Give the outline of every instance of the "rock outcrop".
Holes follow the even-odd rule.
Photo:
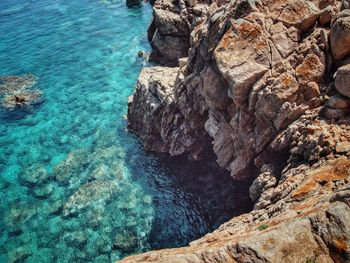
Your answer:
[[[349,114],[347,77],[348,66],[346,58],[340,61],[338,56],[334,54],[335,44],[334,35],[339,34],[336,24],[346,20],[349,16],[348,10],[341,11],[342,6],[340,2],[308,1],[270,1],[254,2],[242,0],[228,3],[220,7],[215,2],[207,7],[200,18],[193,20],[188,57],[179,60],[178,69],[173,67],[173,72],[165,74],[160,68],[145,69],[140,78],[144,91],[138,86],[134,99],[129,104],[129,126],[143,138],[151,137],[155,143],[151,146],[148,139],[144,140],[147,148],[157,151],[168,151],[171,155],[190,154],[196,159],[201,158],[208,149],[213,149],[220,165],[230,171],[233,178],[242,180],[256,176],[262,164],[261,160],[268,153],[271,159],[282,161],[280,152],[270,152],[269,146],[274,139],[290,125],[311,110],[319,108],[320,114],[330,119],[346,118]],[[147,117],[151,112],[142,105],[148,105],[149,97],[140,94],[146,93],[153,80],[164,78],[164,85],[169,85],[169,81],[175,84],[167,89],[171,98],[162,102],[162,106],[158,113],[152,111],[152,120]],[[169,12],[160,2],[155,7],[155,19],[159,32],[175,32],[184,28],[180,20],[160,19],[157,15],[158,9],[163,7],[162,12]],[[143,128],[141,133],[133,126],[147,126],[148,132]],[[342,26],[341,34],[346,38],[346,26]],[[343,41],[342,51],[350,50]],[[336,72],[334,80],[331,72]],[[169,75],[171,80],[163,75]],[[138,112],[136,117],[132,112]],[[317,26],[322,22],[323,27]],[[289,157],[284,154],[285,160]],[[344,97],[339,97],[338,92]]]
[[[35,89],[31,88],[37,84],[37,78],[31,74],[27,74],[22,76],[0,76],[0,106],[4,107],[5,109],[12,110],[37,104],[42,101],[42,91]]]
[[[190,47],[190,42],[191,24],[199,18],[206,11],[207,5],[205,1],[197,4],[197,0],[180,0],[176,2],[168,0],[163,0],[154,2],[154,17],[148,31],[148,37],[153,49],[149,59],[166,66],[174,66],[178,65],[178,58],[187,57],[188,50]]]
[[[154,252],[126,259],[125,262],[155,261],[160,262],[350,262],[349,184],[350,146],[350,48],[349,3],[338,1],[305,0],[283,1],[262,0],[258,1],[236,0],[214,2],[210,4],[200,3],[190,6],[179,1],[176,8],[186,11],[190,34],[189,47],[183,48],[181,55],[173,56],[171,63],[160,62],[177,68],[148,68],[143,70],[134,95],[129,104],[128,126],[142,138],[147,149],[174,155],[187,154],[196,159],[203,158],[209,150],[214,152],[220,166],[227,169],[235,180],[254,180],[250,190],[251,197],[256,203],[252,212],[233,219],[214,232],[184,248]],[[159,57],[169,61],[168,55],[174,48],[170,45],[162,44],[162,53],[154,44],[154,34],[171,34],[185,28],[182,19],[158,14],[175,9],[160,1],[155,4],[155,17],[150,29],[151,43]]]

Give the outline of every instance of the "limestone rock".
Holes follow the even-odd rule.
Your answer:
[[[297,28],[301,31],[305,31],[309,29],[313,25],[317,19],[319,15],[319,11],[315,5],[310,1],[288,1],[288,4],[284,8],[280,14],[277,19],[282,22],[287,26],[293,26]]]
[[[164,65],[174,66],[178,66],[178,59],[187,56],[187,51],[189,47],[189,40],[185,38],[181,37],[176,37],[169,35],[162,36],[157,30],[152,39],[152,45],[154,49],[150,56],[150,60],[154,60]]]
[[[325,101],[323,83],[330,63],[329,58],[328,28],[317,28],[316,20],[325,9],[337,10],[337,3],[301,1],[292,1],[287,4],[280,2],[266,0],[260,4],[245,0],[226,3],[223,9],[213,3],[208,9],[208,13],[191,25],[191,44],[186,61],[178,70],[178,74],[173,83],[173,99],[165,101],[161,116],[157,115],[159,119],[145,118],[143,123],[132,118],[129,119],[129,126],[138,125],[144,132],[137,132],[143,139],[147,148],[162,152],[167,151],[172,155],[189,154],[195,159],[205,155],[210,147],[214,150],[219,164],[231,172],[232,177],[243,180],[252,177],[258,167],[253,166],[255,159],[263,157],[264,151],[277,134],[285,129],[308,111],[321,106]],[[162,9],[155,12],[154,29],[152,35],[153,39],[171,37],[174,44],[188,29],[181,26],[182,30],[176,25],[184,24],[183,15],[173,3],[160,2],[155,8]],[[177,50],[173,47],[171,52],[166,50],[169,45],[160,45],[158,49],[165,48],[161,53],[171,54]],[[129,111],[138,107],[142,109],[141,102],[129,104]],[[339,114],[328,108],[325,112],[328,117]],[[150,126],[151,121],[156,124],[147,130],[141,126]],[[301,32],[309,30],[308,34],[302,39]],[[186,55],[178,53],[173,58]],[[174,12],[166,17],[167,12]]]

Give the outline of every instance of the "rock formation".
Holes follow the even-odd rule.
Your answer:
[[[169,2],[162,0],[155,3],[154,19],[148,32],[153,49],[153,56],[159,63],[175,68],[157,67],[143,69],[133,97],[129,103],[128,119],[130,128],[142,138],[147,149],[176,155],[187,154],[196,159],[204,158],[207,152],[214,151],[220,166],[227,169],[235,180],[255,179],[250,190],[251,197],[256,203],[252,212],[233,219],[214,232],[184,248],[154,252],[126,259],[125,262],[155,261],[160,262],[350,262],[350,212],[349,208],[350,150],[350,7],[349,1],[315,0],[274,1],[270,0],[250,1],[246,0],[220,1],[211,3]],[[181,40],[181,45],[175,44]]]
[[[0,99],[1,97],[0,105],[8,110],[12,110],[17,108],[24,107],[40,103],[42,100],[41,95],[42,97],[42,92],[35,89],[31,89],[37,82],[37,78],[31,74],[27,74],[22,76],[0,76]]]

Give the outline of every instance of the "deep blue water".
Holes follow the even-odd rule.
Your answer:
[[[128,97],[132,91],[138,75],[145,62],[136,57],[139,50],[149,50],[146,33],[152,12],[151,7],[147,4],[128,10],[124,1],[76,0],[0,0],[0,76],[33,74],[38,80],[34,88],[43,91],[43,102],[32,107],[10,110],[0,107],[0,262],[112,262],[127,255],[158,248],[184,245],[207,232],[243,209],[238,194],[234,193],[235,186],[227,176],[218,170],[215,164],[193,164],[182,158],[172,159],[145,153],[139,140],[127,131],[125,117]]]

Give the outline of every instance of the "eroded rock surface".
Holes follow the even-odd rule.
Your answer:
[[[161,68],[147,69],[149,77],[141,74],[134,97],[134,103],[129,104],[129,126],[148,127],[134,130],[142,138],[147,149],[160,152],[168,152],[172,155],[189,154],[195,159],[203,158],[207,152],[213,150],[221,167],[226,168],[234,179],[254,181],[249,192],[256,206],[252,212],[233,219],[202,239],[192,242],[189,247],[171,250],[163,250],[129,258],[125,262],[308,262],[350,262],[349,203],[350,128],[349,79],[350,52],[349,45],[350,33],[348,23],[350,18],[349,3],[345,1],[305,1],[238,0],[228,2],[217,1],[207,5],[202,3],[194,4],[190,9],[187,3],[186,10],[202,10],[190,21],[190,44],[187,57],[179,59],[177,68],[171,73],[173,86],[167,86],[171,100],[160,99],[161,110],[157,112],[148,109],[153,96],[146,95],[154,79],[166,79]],[[182,24],[180,18],[169,20],[156,18],[163,12],[155,11],[155,20],[159,20],[157,26],[152,25],[149,31],[178,34]],[[159,0],[157,8],[167,11],[172,9]],[[157,84],[161,94],[163,84]],[[167,79],[164,85],[170,85]]]
[[[335,24],[349,17],[350,13],[346,10],[341,11],[343,5],[339,2],[309,1],[270,1],[254,2],[242,0],[227,3],[220,7],[215,3],[208,6],[205,12],[191,24],[191,45],[188,58],[179,60],[181,67],[168,75],[175,76],[178,71],[176,80],[170,79],[174,86],[167,88],[172,99],[163,102],[158,114],[152,110],[152,121],[148,116],[150,111],[144,107],[149,101],[147,97],[140,99],[141,88],[139,83],[136,90],[137,103],[129,104],[129,127],[145,125],[149,131],[132,129],[144,139],[147,149],[158,151],[168,151],[171,155],[190,154],[195,159],[201,158],[211,148],[215,153],[219,164],[231,172],[233,178],[243,180],[256,176],[263,163],[259,161],[266,155],[270,144],[280,132],[285,130],[308,111],[325,106],[320,114],[328,119],[336,119],[347,118],[350,109],[346,100],[335,96],[328,102],[329,97],[341,93],[344,97],[348,96],[346,60],[333,64],[332,39]],[[158,31],[163,33],[180,34],[185,28],[180,20],[172,20],[168,17],[159,18],[159,14],[168,10],[162,2],[157,2],[155,13]],[[164,85],[170,85],[160,68],[148,69],[148,78],[142,73],[140,78],[144,91],[156,79],[164,79]],[[279,151],[270,153],[271,158],[283,159]],[[329,21],[324,21],[325,13],[331,16]],[[322,17],[324,26],[318,26]],[[131,112],[138,112],[138,117],[134,116]],[[337,72],[334,79],[331,72]],[[346,30],[341,34],[348,35]],[[149,144],[153,139],[154,145]],[[289,157],[284,154],[285,160]]]

